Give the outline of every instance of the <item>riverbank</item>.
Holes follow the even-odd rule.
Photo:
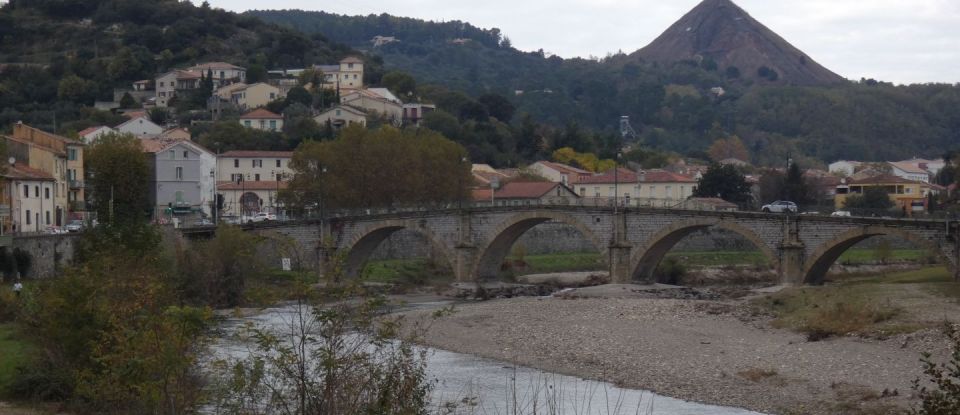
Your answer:
[[[960,307],[954,298],[944,297],[921,282],[902,280],[870,283],[877,286],[891,285],[890,289],[879,290],[884,306],[902,310],[885,323],[899,327],[909,322],[911,329],[885,336],[841,336],[811,343],[806,334],[774,327],[775,314],[758,305],[767,294],[758,294],[748,299],[707,301],[645,298],[651,295],[633,286],[612,285],[568,291],[559,297],[506,299],[460,306],[455,314],[434,322],[423,341],[430,346],[509,362],[553,372],[612,382],[622,387],[650,390],[659,394],[697,402],[738,407],[774,414],[887,414],[910,406],[911,381],[922,376],[920,353],[930,351],[938,358],[945,359],[948,342],[938,326],[946,317],[960,315]],[[429,319],[429,312],[420,311],[408,313],[412,319]],[[831,293],[829,285],[819,295]]]

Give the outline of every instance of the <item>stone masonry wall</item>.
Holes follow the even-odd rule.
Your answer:
[[[12,249],[19,249],[28,253],[31,258],[31,264],[28,274],[21,277],[29,279],[40,279],[53,278],[66,267],[73,263],[75,250],[80,235],[73,234],[20,236],[13,239]]]

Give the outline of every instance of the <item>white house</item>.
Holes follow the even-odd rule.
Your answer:
[[[356,90],[341,97],[341,104],[352,106],[358,108],[371,115],[375,114],[397,125],[402,124],[403,114],[403,108],[399,101],[395,101],[385,97],[378,93],[372,92],[369,90]]]
[[[240,109],[245,110],[262,107],[273,101],[282,97],[280,90],[276,87],[265,83],[257,83],[255,84],[242,86],[231,91],[230,101]]]
[[[828,169],[830,173],[834,173],[841,174],[845,176],[852,176],[856,171],[863,163],[858,161],[854,161],[840,160],[829,165]]]
[[[32,168],[22,163],[16,163],[8,166],[4,175],[8,189],[4,190],[9,194],[12,228],[13,233],[34,232],[42,232],[55,223],[53,214],[56,210],[53,192],[57,186],[56,181],[52,175],[41,170]]]
[[[908,180],[926,183],[930,183],[930,172],[916,164],[905,162],[887,162],[891,167],[891,171],[894,176],[900,177]]]
[[[419,126],[425,115],[436,110],[436,106],[431,104],[413,103],[409,103],[407,104],[403,104],[403,122],[407,125],[415,125]]]
[[[212,75],[214,89],[227,84],[235,82],[245,82],[246,69],[226,62],[211,62],[198,65],[188,68],[188,71],[200,73],[204,76]]]
[[[132,134],[138,137],[155,137],[163,133],[163,128],[143,116],[139,116],[115,127],[115,130],[120,133],[127,133]]]
[[[160,75],[155,79],[156,107],[167,107],[171,99],[177,96],[178,91],[192,90],[198,88],[202,77],[201,73],[193,71],[175,70]]]
[[[260,108],[243,115],[239,119],[240,124],[246,127],[266,131],[278,132],[283,130],[283,116],[274,113],[262,108]]]
[[[529,166],[529,170],[553,182],[557,182],[569,186],[580,181],[582,178],[592,176],[591,172],[560,163],[545,161],[540,161]]]
[[[367,114],[360,110],[349,106],[341,105],[330,109],[313,118],[317,125],[324,126],[328,121],[333,129],[340,129],[353,124],[357,124],[365,126],[367,122]]]
[[[96,126],[85,129],[79,132],[78,135],[81,141],[85,144],[93,144],[98,139],[104,135],[116,132],[112,128],[105,126]]]
[[[946,164],[943,159],[935,160],[923,159],[914,157],[915,158],[898,162],[898,164],[904,164],[908,165],[915,166],[920,169],[922,169],[930,173],[931,176],[935,176],[944,168]]]

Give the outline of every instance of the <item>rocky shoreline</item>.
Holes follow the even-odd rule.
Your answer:
[[[423,341],[430,346],[584,378],[607,381],[626,388],[650,390],[659,394],[696,402],[737,407],[773,414],[893,413],[910,407],[911,382],[922,375],[919,355],[926,350],[945,357],[948,344],[943,334],[934,329],[878,340],[846,337],[811,343],[801,334],[769,327],[769,317],[756,314],[738,300],[661,299],[647,290],[636,290],[627,286],[608,285],[567,291],[551,297],[502,299],[461,305],[453,315],[431,322]],[[431,311],[414,311],[406,314],[412,320],[431,320]]]

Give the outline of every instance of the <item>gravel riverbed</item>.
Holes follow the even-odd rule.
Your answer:
[[[888,414],[911,405],[911,382],[922,375],[920,352],[933,350],[935,357],[945,357],[948,344],[944,336],[935,329],[880,340],[845,337],[810,343],[801,334],[769,327],[768,317],[752,315],[741,302],[638,298],[617,294],[628,289],[610,285],[587,296],[504,299],[458,306],[456,313],[431,322],[423,341],[432,347],[506,361],[557,373],[611,382],[621,387],[649,390],[663,395],[691,401],[744,408],[772,414]],[[430,320],[431,311],[415,311],[407,313],[412,320]]]

